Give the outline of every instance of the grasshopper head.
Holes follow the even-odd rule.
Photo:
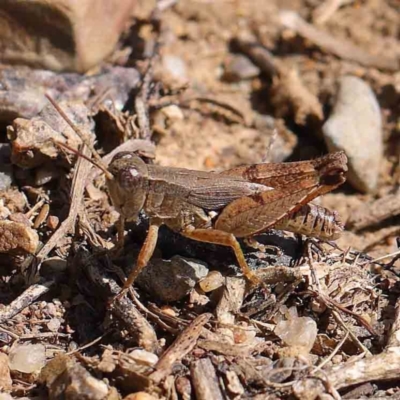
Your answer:
[[[138,216],[140,211],[143,207],[147,196],[148,186],[148,169],[146,163],[138,156],[132,152],[120,152],[114,156],[108,168],[109,172],[113,175],[113,179],[108,179],[107,184],[113,204],[120,213],[123,218],[129,220],[135,220]]]

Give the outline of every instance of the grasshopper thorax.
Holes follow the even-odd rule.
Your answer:
[[[148,193],[148,168],[145,162],[133,152],[120,152],[114,156],[108,168],[114,179],[107,179],[107,184],[112,202],[116,208],[124,218],[129,220],[136,219],[140,211],[143,207]]]

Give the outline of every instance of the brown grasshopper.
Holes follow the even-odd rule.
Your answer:
[[[321,207],[307,204],[313,199],[336,188],[344,182],[347,169],[347,158],[343,152],[333,153],[313,160],[287,163],[261,163],[234,168],[220,173],[198,171],[147,164],[136,153],[126,152],[117,153],[107,168],[83,134],[69,119],[56,103],[50,99],[54,106],[66,121],[90,148],[97,160],[96,164],[105,172],[109,192],[113,204],[120,214],[120,225],[119,232],[123,234],[124,221],[135,221],[142,209],[149,218],[150,222],[147,236],[139,254],[136,267],[130,274],[118,296],[122,295],[132,284],[149,261],[155,249],[160,225],[164,225],[190,239],[231,247],[245,276],[253,283],[260,283],[248,266],[237,238],[250,238],[273,227],[285,229],[326,239],[335,238],[342,228],[335,214]]]

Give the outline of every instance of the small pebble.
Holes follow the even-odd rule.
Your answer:
[[[363,192],[373,192],[377,187],[379,173],[383,152],[382,125],[380,108],[377,100],[369,85],[359,78],[354,76],[345,76],[340,79],[338,93],[332,113],[322,128],[325,140],[330,151],[344,150],[349,160],[348,180],[353,187]]]
[[[222,274],[218,271],[210,271],[207,276],[199,281],[199,286],[203,292],[207,293],[215,290],[224,285],[225,279]]]
[[[137,281],[139,285],[159,299],[166,302],[177,301],[188,295],[191,290],[201,278],[205,277],[208,272],[208,268],[206,264],[199,261],[185,258],[179,256],[175,256],[168,260],[154,259],[149,264],[138,277]]]
[[[162,65],[166,72],[168,72],[170,76],[178,81],[187,81],[188,77],[187,76],[187,68],[185,63],[183,59],[179,57],[171,55],[165,55],[162,59]]]
[[[158,358],[155,354],[142,349],[135,349],[129,353],[129,356],[138,361],[141,363],[144,363],[150,366],[154,365],[158,362]]]
[[[47,164],[47,165],[40,167],[35,170],[35,186],[41,186],[46,184],[59,177],[59,171],[55,168]]]
[[[260,69],[255,65],[252,62],[249,58],[243,55],[231,55],[224,65],[224,69],[223,80],[230,82],[238,82],[242,80],[247,80],[256,77],[260,74]]]
[[[162,111],[165,116],[172,122],[174,121],[183,120],[184,118],[184,116],[182,110],[176,105],[171,105],[163,108]]]
[[[4,200],[2,199],[0,199],[0,220],[7,219],[11,214],[11,210],[10,212],[9,208],[4,205]]]
[[[41,344],[23,344],[21,345],[17,345],[11,349],[9,356],[9,366],[12,371],[18,371],[29,374],[40,371],[44,366],[46,362],[45,346]]]
[[[47,219],[46,224],[48,228],[54,231],[55,230],[56,230],[59,224],[59,218],[57,216],[49,215]]]
[[[58,332],[59,329],[61,325],[61,321],[57,318],[53,318],[47,323],[47,327],[49,331],[54,332]]]
[[[5,190],[9,188],[11,186],[12,182],[12,168],[5,165],[1,167],[0,176],[0,190]]]

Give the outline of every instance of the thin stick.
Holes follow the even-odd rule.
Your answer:
[[[311,374],[313,374],[322,369],[328,362],[332,360],[332,358],[336,355],[343,345],[347,339],[350,333],[350,331],[346,329],[346,333],[342,339],[337,345],[330,355],[321,362],[316,368],[312,370]]]
[[[400,250],[395,251],[397,252],[390,253],[380,257],[374,259],[366,262],[367,263],[374,263],[378,261],[380,261],[387,258],[394,257],[400,255]]]
[[[104,165],[101,157],[95,149],[92,144],[87,138],[85,134],[78,128],[66,114],[64,111],[50,95],[46,93],[46,97],[57,111],[60,115],[65,121],[73,130],[87,147],[91,152],[93,156],[98,164],[104,166],[101,168],[103,171],[107,171],[107,173],[105,172],[108,179],[112,178],[112,176],[107,170],[107,167]],[[70,150],[72,149],[67,147],[69,146],[63,145]],[[92,162],[91,160],[88,161]]]
[[[101,164],[100,164],[84,154],[66,144],[59,141],[54,140],[53,142],[58,146],[64,148],[73,153],[83,158],[87,161],[88,161],[95,166],[101,170],[105,175],[107,179],[111,180],[114,178],[113,176],[104,165],[103,161]]]
[[[11,303],[0,310],[0,325],[12,318],[24,309],[35,301],[41,296],[49,291],[51,287],[55,284],[54,280],[44,282],[40,282],[31,286],[27,289]]]
[[[41,262],[47,255],[59,242],[64,236],[73,231],[76,219],[83,206],[83,200],[85,185],[85,178],[88,174],[91,167],[86,161],[85,156],[78,159],[76,168],[74,172],[73,180],[70,195],[71,203],[68,217],[65,219],[57,230],[39,252],[36,256],[37,268],[39,268]],[[89,150],[84,146],[82,152],[89,152]]]

